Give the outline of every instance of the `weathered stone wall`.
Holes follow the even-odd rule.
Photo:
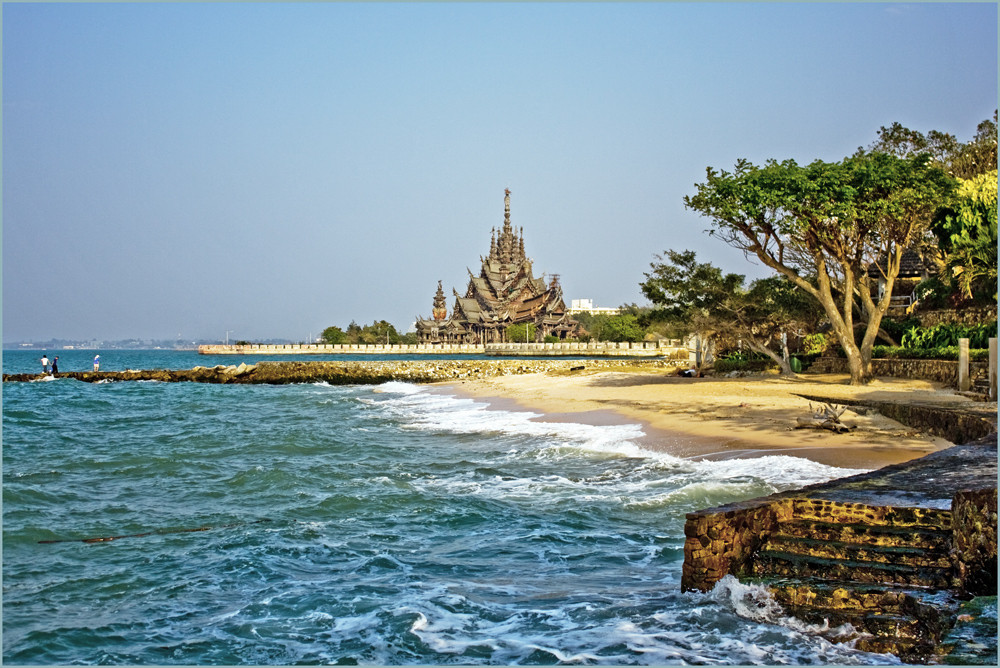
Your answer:
[[[943,323],[953,323],[971,325],[997,320],[997,306],[986,308],[971,308],[956,310],[917,311],[914,315],[920,322],[922,327],[931,327]]]
[[[872,365],[874,376],[881,376],[927,380],[948,385],[956,385],[958,376],[958,362],[954,360],[897,359],[872,359]],[[806,373],[849,373],[848,364],[846,358],[832,357],[820,357],[809,369]],[[984,361],[970,361],[970,378],[972,382],[988,379],[988,363]]]
[[[738,576],[746,575],[750,565],[749,561],[774,529],[780,518],[789,514],[791,507],[788,501],[763,502],[758,499],[688,514],[685,526],[685,539],[681,586],[683,591],[695,590],[708,591],[719,580],[727,574]]]
[[[952,504],[953,522],[953,557],[964,592],[972,596],[997,595],[997,488],[957,492]]]

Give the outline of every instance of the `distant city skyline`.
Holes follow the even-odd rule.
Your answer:
[[[916,130],[949,132],[966,142],[997,106],[997,6],[991,3],[28,3],[3,5],[3,341],[166,339],[307,339],[329,326],[387,320],[404,333],[418,316],[429,317],[437,282],[461,291],[489,248],[490,229],[503,223],[503,189],[511,189],[511,223],[521,229],[537,274],[560,275],[566,301],[588,298],[603,308],[645,302],[638,285],[658,252],[689,249],[727,271],[757,277],[767,272],[707,233],[708,222],[682,206],[709,166],[729,170],[738,159],[838,160],[875,140],[877,129],[897,121]]]

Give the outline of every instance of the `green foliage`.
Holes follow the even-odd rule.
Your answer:
[[[561,342],[561,339],[557,336],[551,335],[547,335],[544,339],[543,343],[557,343]]]
[[[941,346],[925,348],[915,348],[884,346],[873,346],[873,357],[885,359],[921,359],[958,360],[959,350],[957,346]],[[989,349],[970,347],[969,354],[970,361],[987,361],[989,357]]]
[[[970,348],[984,349],[988,347],[989,338],[997,336],[997,320],[990,322],[973,325],[967,325],[952,323],[942,323],[928,328],[912,327],[902,336],[901,347],[912,349],[925,349],[957,346],[960,338],[968,338],[970,342]]]
[[[888,128],[883,126],[878,132],[878,139],[868,147],[868,152],[888,153],[900,157],[912,157],[918,155],[927,155],[936,164],[957,178],[968,179],[995,169],[997,164],[997,111],[992,120],[986,119],[979,124],[974,138],[969,143],[961,143],[951,134],[932,130],[926,134],[906,128],[896,121]],[[859,147],[857,155],[862,155],[867,152]]]
[[[581,341],[593,339],[599,341],[599,334],[604,325],[611,316],[603,314],[581,313],[571,316],[580,323],[587,333],[584,337],[579,337]]]
[[[922,307],[933,309],[938,309],[946,307],[949,302],[949,298],[955,290],[938,276],[932,276],[921,281],[914,289],[914,296],[920,302]]]
[[[603,341],[620,342],[635,342],[642,341],[645,336],[645,329],[640,326],[635,315],[627,314],[611,316],[604,324],[600,333],[600,339]]]
[[[339,327],[333,326],[326,328],[321,335],[322,340],[326,343],[335,345],[340,344],[364,344],[368,345],[383,344],[416,343],[416,334],[411,334],[404,337],[399,334],[393,325],[383,319],[362,327],[353,321],[348,326],[346,332]]]
[[[737,274],[723,274],[721,270],[708,263],[697,263],[694,251],[681,251],[667,250],[664,255],[656,255],[658,262],[651,263],[651,272],[644,274],[647,280],[639,284],[642,292],[656,307],[657,318],[669,321],[690,322],[697,317],[709,315],[719,303],[743,285],[745,276]]]
[[[870,373],[870,352],[889,301],[874,303],[868,269],[880,257],[891,258],[886,275],[892,280],[898,273],[900,252],[922,236],[940,202],[947,201],[957,184],[954,179],[932,164],[926,154],[904,159],[884,152],[859,153],[834,164],[817,160],[804,167],[791,160],[769,160],[760,168],[741,158],[732,172],[707,169],[705,183],[696,184],[696,194],[684,198],[685,206],[710,218],[713,228],[710,233],[749,255],[753,255],[818,301],[851,362],[852,383],[864,383]],[[855,312],[864,314],[862,343],[855,342],[852,324]]]
[[[893,342],[899,342],[906,333],[914,327],[920,327],[920,321],[916,318],[910,317],[905,320],[899,321],[888,317],[883,319],[881,326],[882,330],[891,338]]]
[[[822,354],[830,345],[825,334],[821,333],[814,333],[805,336],[802,341],[802,351],[808,355],[815,355]]]
[[[526,323],[524,324],[517,324],[511,325],[506,328],[506,333],[507,341],[512,343],[525,342],[535,342],[536,327],[533,323]]]
[[[394,326],[384,320],[374,322],[369,326],[365,326],[362,330],[359,336],[359,343],[368,344],[398,344],[400,336]]]
[[[778,366],[772,359],[764,357],[747,358],[741,355],[735,355],[724,358],[716,359],[713,364],[713,368],[716,373],[728,373],[732,371],[736,371],[759,372],[775,368]]]
[[[932,225],[932,230],[939,240],[939,247],[946,255],[946,268],[954,288],[966,299],[978,298],[982,301],[996,301],[997,295],[997,170],[988,172],[962,182],[953,205],[939,210]]]
[[[334,345],[346,343],[347,336],[341,328],[336,326],[331,326],[322,331],[321,338],[325,343]]]
[[[781,334],[815,329],[822,312],[814,299],[782,275],[757,279],[744,288],[744,276],[736,274],[726,274],[709,263],[698,263],[692,251],[668,251],[662,256],[656,256],[661,262],[651,264],[653,270],[641,286],[644,292],[654,303],[654,310],[646,316],[650,321],[659,316],[670,327],[684,327],[686,334],[693,332],[712,335],[720,349],[735,346],[741,341],[758,351],[775,349],[781,342]]]

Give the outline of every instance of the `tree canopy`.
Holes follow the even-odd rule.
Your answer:
[[[320,336],[326,344],[394,344],[415,342],[415,336],[413,341],[408,340],[407,335],[400,335],[393,325],[384,320],[375,321],[370,325],[361,326],[353,321],[349,324],[346,331],[336,326],[327,327]]]
[[[859,148],[858,155],[868,152],[881,152],[903,157],[910,157],[921,154],[927,154],[936,166],[940,167],[956,178],[969,179],[996,169],[998,139],[997,114],[995,110],[993,120],[986,119],[979,123],[973,139],[966,143],[959,142],[953,134],[932,130],[926,134],[907,128],[896,122],[888,127],[879,128],[877,139],[867,149]]]
[[[744,283],[745,276],[737,274],[723,274],[720,269],[708,263],[697,263],[694,251],[680,251],[668,250],[663,254],[656,254],[656,262],[650,263],[651,271],[644,274],[646,280],[639,284],[643,294],[654,304],[654,310],[649,317],[668,321],[694,323],[699,316],[708,316],[715,307]]]
[[[650,265],[652,270],[640,286],[643,292],[654,304],[653,318],[659,316],[671,322],[685,325],[689,331],[745,344],[753,350],[772,358],[786,375],[793,373],[781,347],[783,333],[795,333],[816,328],[821,312],[816,301],[782,275],[755,280],[747,288],[744,275],[726,274],[709,263],[698,263],[693,251],[676,251],[668,250]]]
[[[957,182],[940,168],[933,165],[927,153],[904,157],[879,152],[858,154],[838,162],[817,161],[802,167],[792,160],[770,161],[759,167],[740,159],[732,172],[706,169],[706,182],[696,185],[696,194],[684,198],[685,205],[711,219],[711,234],[763,262],[820,303],[848,358],[853,383],[866,382],[871,376],[871,349],[888,306],[904,250],[924,235],[939,204],[949,201]],[[860,311],[864,327],[860,344],[855,341],[854,326],[855,313]],[[874,286],[879,278],[885,284],[881,296]],[[875,277],[867,272],[876,266]]]
[[[998,173],[995,169],[978,176],[962,181],[953,204],[939,209],[932,225],[932,230],[945,257],[945,278],[951,283],[954,290],[966,299],[978,298],[995,302],[997,297],[997,263]]]

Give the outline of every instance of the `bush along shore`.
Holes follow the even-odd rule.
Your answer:
[[[163,369],[58,373],[58,379],[69,378],[86,382],[150,381],[173,382],[194,382],[228,384],[278,384],[320,382],[332,384],[377,384],[393,381],[428,383],[545,372],[573,373],[585,370],[612,370],[625,367],[647,369],[676,369],[677,363],[664,360],[547,360],[463,360],[405,361],[260,362],[256,364],[222,365],[211,367],[198,366],[187,370],[167,370]],[[3,382],[36,382],[52,379],[44,374],[3,374]]]

